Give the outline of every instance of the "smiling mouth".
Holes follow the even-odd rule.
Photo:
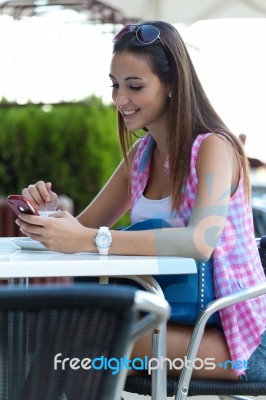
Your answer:
[[[122,114],[125,118],[126,117],[133,115],[140,110],[137,109],[135,110],[122,110]]]

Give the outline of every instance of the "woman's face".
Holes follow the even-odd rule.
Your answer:
[[[146,127],[149,131],[154,132],[157,130],[165,130],[166,126],[166,109],[170,88],[167,88],[151,70],[147,62],[127,52],[118,52],[113,55],[111,66],[110,77],[112,81],[112,98],[119,111],[122,115],[126,126],[131,132]]]

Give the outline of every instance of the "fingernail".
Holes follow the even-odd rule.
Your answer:
[[[15,222],[19,227],[20,225],[19,219],[16,219]]]

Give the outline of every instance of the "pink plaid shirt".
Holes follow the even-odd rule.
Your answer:
[[[231,198],[228,212],[227,221],[213,254],[214,269],[213,273],[215,293],[217,298],[232,294],[238,290],[246,288],[265,281],[265,277],[254,236],[252,212],[245,193],[243,175],[239,182],[237,190]],[[245,361],[249,359],[251,355],[260,343],[261,334],[266,330],[266,295],[231,306],[219,312],[224,332],[230,352],[232,361],[236,362],[238,360]],[[132,208],[143,193],[148,180],[151,155],[155,143],[152,136],[148,135],[140,141],[132,166],[131,176],[132,194]],[[196,199],[198,180],[196,170],[196,162],[199,149],[203,140],[212,133],[197,135],[193,145],[191,157],[190,172],[184,187],[184,199],[178,211],[178,216],[187,227]],[[243,374],[245,368],[235,370],[237,375]],[[168,165],[166,161],[165,168],[167,175]]]

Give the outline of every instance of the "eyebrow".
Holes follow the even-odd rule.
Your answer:
[[[135,76],[130,76],[126,78],[125,81],[132,80],[142,80],[142,78]],[[113,74],[109,74],[109,77],[115,80],[117,79],[113,76],[111,75]]]

